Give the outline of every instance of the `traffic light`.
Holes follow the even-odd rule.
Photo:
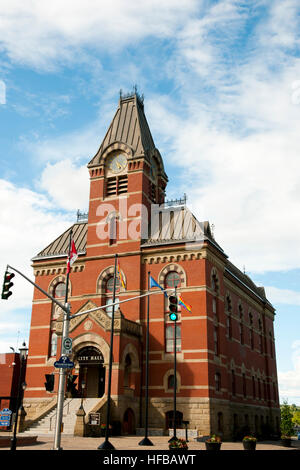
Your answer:
[[[45,376],[46,382],[44,383],[46,391],[53,392],[54,388],[54,374],[45,374]]]
[[[11,281],[11,280],[15,275],[14,273],[10,273],[7,269],[4,276],[4,279],[2,293],[2,299],[8,299],[9,296],[13,294],[12,293],[10,290],[10,288],[14,285]]]
[[[178,316],[177,314],[178,310],[178,301],[177,296],[173,295],[169,296],[169,316],[170,320],[175,321],[177,320]]]

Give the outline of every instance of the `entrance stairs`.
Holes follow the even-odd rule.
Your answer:
[[[73,435],[77,416],[75,416],[81,404],[81,398],[70,398],[64,400],[63,416],[62,420],[63,424],[63,435]],[[54,435],[55,430],[56,418],[56,412],[57,408],[56,407],[41,419],[35,423],[29,428],[19,434],[24,435]],[[89,412],[91,412],[102,399],[100,398],[84,398],[83,401],[83,408],[85,412],[87,417]]]

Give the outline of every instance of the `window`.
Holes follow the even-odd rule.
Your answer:
[[[250,330],[249,334],[250,332],[250,346],[253,351],[254,349],[254,341],[253,324],[253,317],[252,313],[249,313],[249,318]]]
[[[174,288],[180,286],[180,275],[176,272],[170,272],[166,275],[165,282],[167,288]]]
[[[239,325],[240,335],[240,341],[243,346],[244,342],[244,334],[243,317],[243,312],[241,304],[239,307],[239,315],[240,321]]]
[[[168,389],[174,389],[175,382],[175,378],[174,375],[170,375],[168,378]]]
[[[215,390],[219,392],[221,391],[221,376],[219,372],[216,372],[215,375]]]
[[[112,305],[109,305],[113,303],[113,299],[114,298],[110,297],[106,299],[106,304],[108,304],[108,307],[106,307],[106,312],[109,317],[113,316],[112,315],[113,307]],[[119,298],[115,298],[115,303],[116,301],[114,312],[116,312],[119,308]]]
[[[219,355],[219,349],[218,332],[218,328],[216,327],[214,327],[214,352],[216,356]]]
[[[55,332],[53,332],[51,336],[51,346],[50,355],[51,357],[56,356],[57,350],[57,336]]]
[[[243,373],[242,377],[243,381],[243,395],[245,399],[247,395],[246,379],[246,377],[244,373]]]
[[[131,372],[132,367],[132,363],[131,358],[129,354],[127,354],[125,359],[124,376],[124,387],[131,387],[131,382],[132,376],[131,378],[132,370]]]
[[[232,387],[231,388],[232,396],[235,396],[236,394],[236,387],[235,372],[233,369],[231,372],[231,376],[232,380],[231,383]]]
[[[218,280],[216,274],[213,274],[212,277],[212,281],[211,285],[213,290],[216,292],[218,291]]]
[[[229,296],[227,296],[226,299],[226,311],[227,315],[226,320],[226,330],[228,338],[231,339],[232,337],[232,320],[231,316],[232,310],[231,300]]]
[[[106,293],[113,293],[114,283],[114,276],[110,276],[106,282]],[[116,292],[119,292],[120,288],[120,282],[118,276],[116,279]]]
[[[117,243],[117,239],[118,237],[117,233],[118,229],[118,217],[117,217],[113,214],[110,219],[108,223],[109,223],[109,245],[112,245]]]
[[[255,382],[255,378],[256,377],[252,376],[252,393],[254,400],[256,397],[256,391]]]
[[[63,282],[61,282],[56,285],[54,293],[54,297],[57,298],[64,297],[66,292],[66,284]]]
[[[165,341],[166,347],[166,352],[174,352],[174,337],[175,325],[169,325],[167,326],[166,327],[166,337]],[[176,328],[176,351],[181,351],[181,327],[177,323]]]

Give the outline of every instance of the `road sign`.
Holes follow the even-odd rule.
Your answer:
[[[70,354],[72,351],[72,339],[68,337],[63,340],[62,351],[63,354]]]
[[[0,411],[0,426],[10,426],[10,422],[12,413],[12,411],[6,408]]]
[[[59,360],[54,363],[54,367],[59,368],[66,368],[64,369],[70,368],[70,369],[74,368],[74,362],[73,362],[66,356],[62,356]]]

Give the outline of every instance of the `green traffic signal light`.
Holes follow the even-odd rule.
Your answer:
[[[14,285],[11,281],[12,278],[15,277],[15,274],[8,271],[6,271],[4,277],[4,279],[2,291],[2,299],[8,299],[9,296],[13,294],[12,293],[10,290],[10,288]]]
[[[175,321],[177,320],[178,316],[177,314],[178,310],[178,301],[177,296],[173,295],[169,296],[169,309],[170,313],[169,316],[170,320]]]

